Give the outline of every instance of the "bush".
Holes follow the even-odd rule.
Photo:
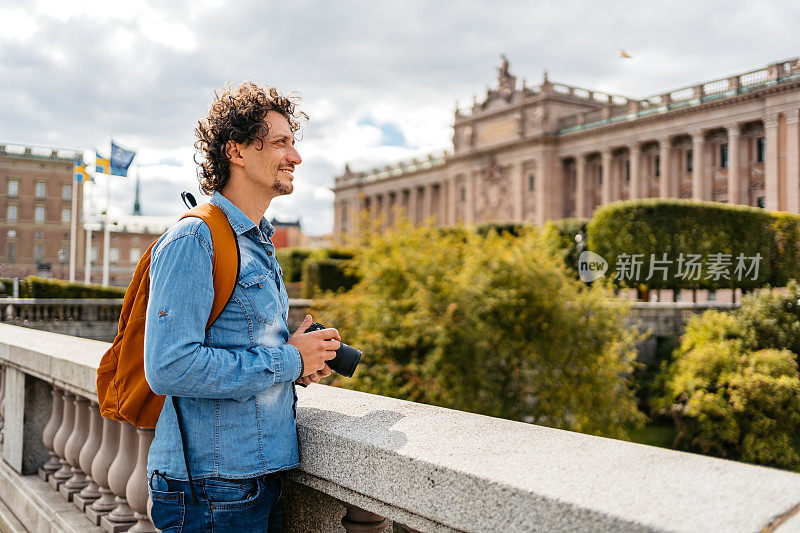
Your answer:
[[[747,289],[765,286],[773,277],[775,231],[771,214],[761,209],[744,206],[690,200],[649,198],[640,200],[614,202],[598,208],[587,227],[588,247],[609,262],[609,271],[614,271],[625,259],[642,253],[640,271],[624,279],[620,276],[615,280],[619,285],[633,287],[643,283],[650,288],[686,289],[701,288],[714,290],[725,287],[736,287]],[[686,279],[678,273],[678,261],[680,254],[699,254],[701,269]],[[739,276],[734,274],[739,254],[747,258],[760,254],[758,273],[753,280],[753,273]],[[711,272],[708,267],[711,254],[730,254],[729,279]],[[650,277],[651,255],[655,260],[662,260],[665,254],[668,261],[666,277],[657,269]],[[795,275],[799,264],[794,262]],[[749,266],[752,261],[746,260],[745,267]],[[782,262],[790,262],[787,255]]]
[[[484,223],[475,227],[475,232],[481,236],[485,236],[489,234],[489,232],[494,231],[499,234],[509,234],[515,236],[519,235],[528,227],[526,224],[518,223]]]
[[[434,228],[401,227],[381,235],[373,235],[369,244],[352,259],[360,280],[349,292],[320,302],[322,322],[337,326],[345,342],[364,350],[362,364],[351,380],[339,378],[333,382],[344,387],[462,410],[590,433],[625,437],[625,425],[636,425],[645,418],[636,408],[634,396],[624,376],[631,374],[638,332],[625,326],[626,307],[605,305],[610,292],[599,283],[589,288],[566,274],[559,259],[546,254],[540,232],[530,228],[518,237],[490,232],[485,238],[472,231],[440,231]]]
[[[563,258],[565,266],[577,279],[578,273],[576,266],[579,256],[576,245],[575,236],[581,232],[586,232],[586,226],[589,220],[585,218],[566,218],[547,222],[544,229],[544,236],[547,250],[551,255]]]
[[[790,279],[800,279],[800,215],[783,212],[773,212],[771,227],[774,234],[771,251],[770,263],[772,275],[770,281],[772,286],[785,286]]]
[[[276,250],[276,258],[282,269],[284,278],[284,283],[295,283],[301,281],[303,268],[303,264],[311,253],[311,250],[302,248],[293,247],[289,248],[284,248]]]
[[[79,299],[83,298],[116,299],[124,297],[127,287],[105,287],[94,284],[72,283],[62,280],[29,276],[19,281],[19,298],[62,299]],[[6,287],[6,295],[11,297],[13,288],[13,279],[9,278],[0,279]]]
[[[678,431],[676,446],[680,448],[770,466],[800,470],[800,377],[797,360],[799,354],[786,347],[796,348],[800,316],[796,312],[798,284],[791,281],[789,296],[770,291],[745,297],[741,310],[731,313],[708,311],[691,319],[665,378],[665,393],[658,403],[662,411],[673,415]]]
[[[303,283],[303,296],[306,298],[313,298],[319,296],[323,293],[329,291],[337,292],[337,291],[350,289],[357,281],[356,277],[351,274],[346,268],[347,260],[343,259],[313,259],[309,258],[304,262],[302,279]]]

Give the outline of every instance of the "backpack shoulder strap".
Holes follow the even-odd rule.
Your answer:
[[[210,229],[212,241],[213,256],[212,267],[214,294],[211,312],[206,326],[207,330],[220,314],[232,295],[239,274],[240,262],[238,242],[227,217],[220,207],[210,203],[204,203],[193,208],[180,218],[195,217],[202,219]]]

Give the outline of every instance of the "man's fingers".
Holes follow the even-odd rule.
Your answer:
[[[293,337],[300,334],[304,333],[310,326],[313,321],[312,316],[307,314],[301,324],[292,336]]]
[[[326,363],[322,369],[317,372],[323,377],[328,377],[332,372],[331,368],[329,367],[327,363]]]
[[[326,328],[326,329],[315,331],[317,332],[313,332],[317,334],[322,338],[327,340],[330,339],[336,339],[337,341],[341,341],[338,331],[334,328]]]
[[[323,357],[324,360],[327,361],[334,359],[336,356],[336,351],[334,350],[327,350],[326,349],[325,354]]]
[[[338,350],[341,344],[340,341],[333,339],[328,340],[324,341],[325,348],[328,350]]]

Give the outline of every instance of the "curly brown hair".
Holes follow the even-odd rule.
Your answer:
[[[296,134],[301,129],[301,120],[309,118],[306,114],[296,109],[295,102],[300,97],[294,96],[283,96],[274,88],[269,86],[261,87],[252,82],[246,82],[236,87],[226,85],[221,92],[214,91],[214,98],[207,116],[198,123],[195,133],[197,139],[194,146],[202,161],[197,161],[200,190],[205,194],[210,195],[215,191],[221,191],[228,183],[230,176],[230,161],[227,155],[227,145],[230,140],[246,145],[259,141],[263,149],[263,137],[269,133],[269,124],[263,121],[269,111],[279,112],[288,120],[291,131]]]

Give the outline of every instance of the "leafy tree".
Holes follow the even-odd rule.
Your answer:
[[[732,313],[708,311],[691,319],[674,358],[674,362],[665,375],[664,396],[658,401],[661,411],[673,415],[678,431],[675,447],[771,466],[800,470],[800,375],[798,369],[796,346],[800,317],[796,311],[798,284],[790,281],[789,294],[773,291],[747,295],[740,311]]]
[[[345,342],[364,350],[363,360],[353,379],[336,378],[335,385],[468,411],[590,433],[625,437],[624,427],[641,423],[644,417],[637,409],[634,396],[625,377],[631,373],[639,333],[625,325],[626,307],[606,305],[609,289],[597,284],[589,288],[566,273],[562,259],[547,254],[541,234],[533,228],[521,231],[519,236],[491,231],[485,236],[460,227],[444,231],[431,228],[416,229],[402,225],[383,234],[374,234],[349,264],[360,280],[350,291],[322,303],[321,320],[338,328]]]

